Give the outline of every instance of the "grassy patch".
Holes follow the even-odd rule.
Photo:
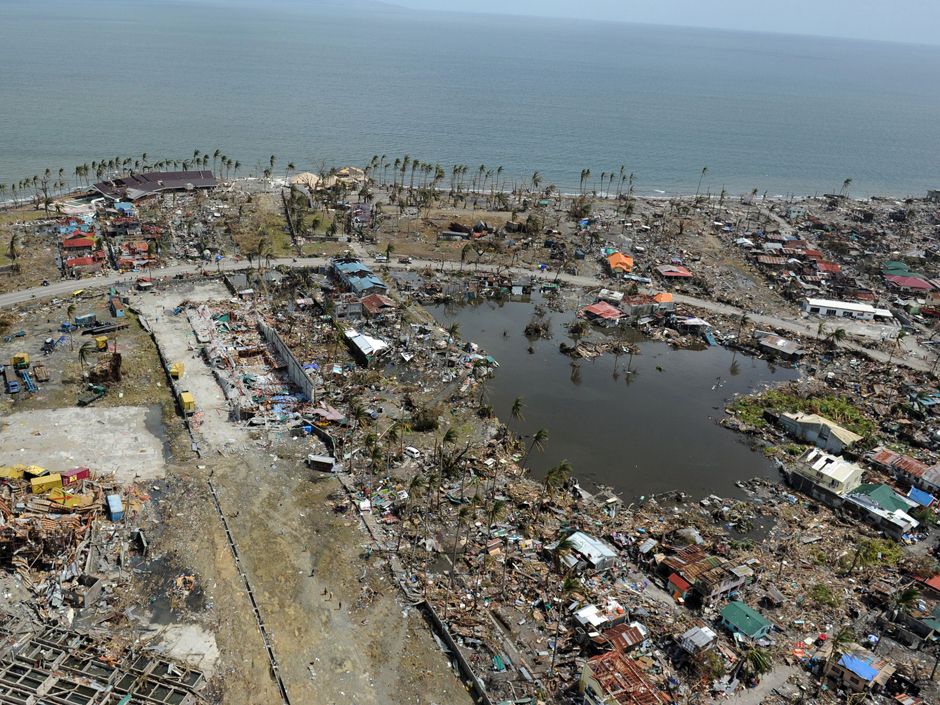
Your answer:
[[[810,589],[808,595],[812,602],[820,606],[837,607],[841,605],[841,597],[837,594],[828,586],[822,583],[816,583]]]
[[[769,390],[761,395],[737,398],[728,407],[743,423],[756,428],[764,428],[769,424],[764,417],[765,410],[776,413],[793,412],[814,413],[827,418],[864,437],[871,437],[877,428],[875,423],[864,416],[863,412],[847,398],[831,395],[804,398],[784,390]]]

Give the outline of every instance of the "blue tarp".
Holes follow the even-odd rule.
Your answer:
[[[847,669],[867,682],[872,681],[877,675],[878,671],[867,662],[855,656],[845,654],[839,659],[839,664]]]
[[[934,496],[916,487],[911,487],[911,488],[908,494],[908,498],[922,506],[927,507],[931,506],[936,499]]]

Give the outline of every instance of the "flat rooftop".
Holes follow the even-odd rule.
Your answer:
[[[215,177],[211,171],[177,171],[175,172],[145,172],[110,180],[103,181],[95,184],[94,188],[105,196],[117,200],[124,199],[133,200],[156,193],[169,190],[189,190],[215,187],[218,183]]]

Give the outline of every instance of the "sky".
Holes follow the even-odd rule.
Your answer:
[[[772,3],[748,0],[389,0],[395,4],[417,9],[577,18],[634,22],[866,39],[940,45],[940,2],[935,0],[782,0]]]

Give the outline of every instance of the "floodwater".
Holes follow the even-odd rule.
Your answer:
[[[605,355],[593,360],[573,361],[558,351],[560,341],[570,343],[565,326],[574,314],[552,314],[552,339],[532,342],[533,353],[523,331],[533,312],[533,304],[485,302],[474,305],[430,308],[441,323],[459,322],[461,337],[477,343],[500,363],[493,380],[488,383],[486,394],[496,413],[515,433],[530,436],[543,427],[551,434],[543,452],[533,451],[528,464],[537,478],[565,458],[572,464],[575,476],[585,485],[610,485],[629,499],[678,489],[698,497],[713,493],[723,496],[742,496],[733,483],[756,477],[777,478],[777,471],[761,453],[750,448],[744,437],[719,426],[725,401],[737,393],[746,393],[768,383],[797,379],[798,370],[779,367],[717,347],[700,350],[676,350],[661,342],[639,341],[640,353],[634,357]],[[510,409],[517,396],[524,400],[523,421],[510,419]]]

